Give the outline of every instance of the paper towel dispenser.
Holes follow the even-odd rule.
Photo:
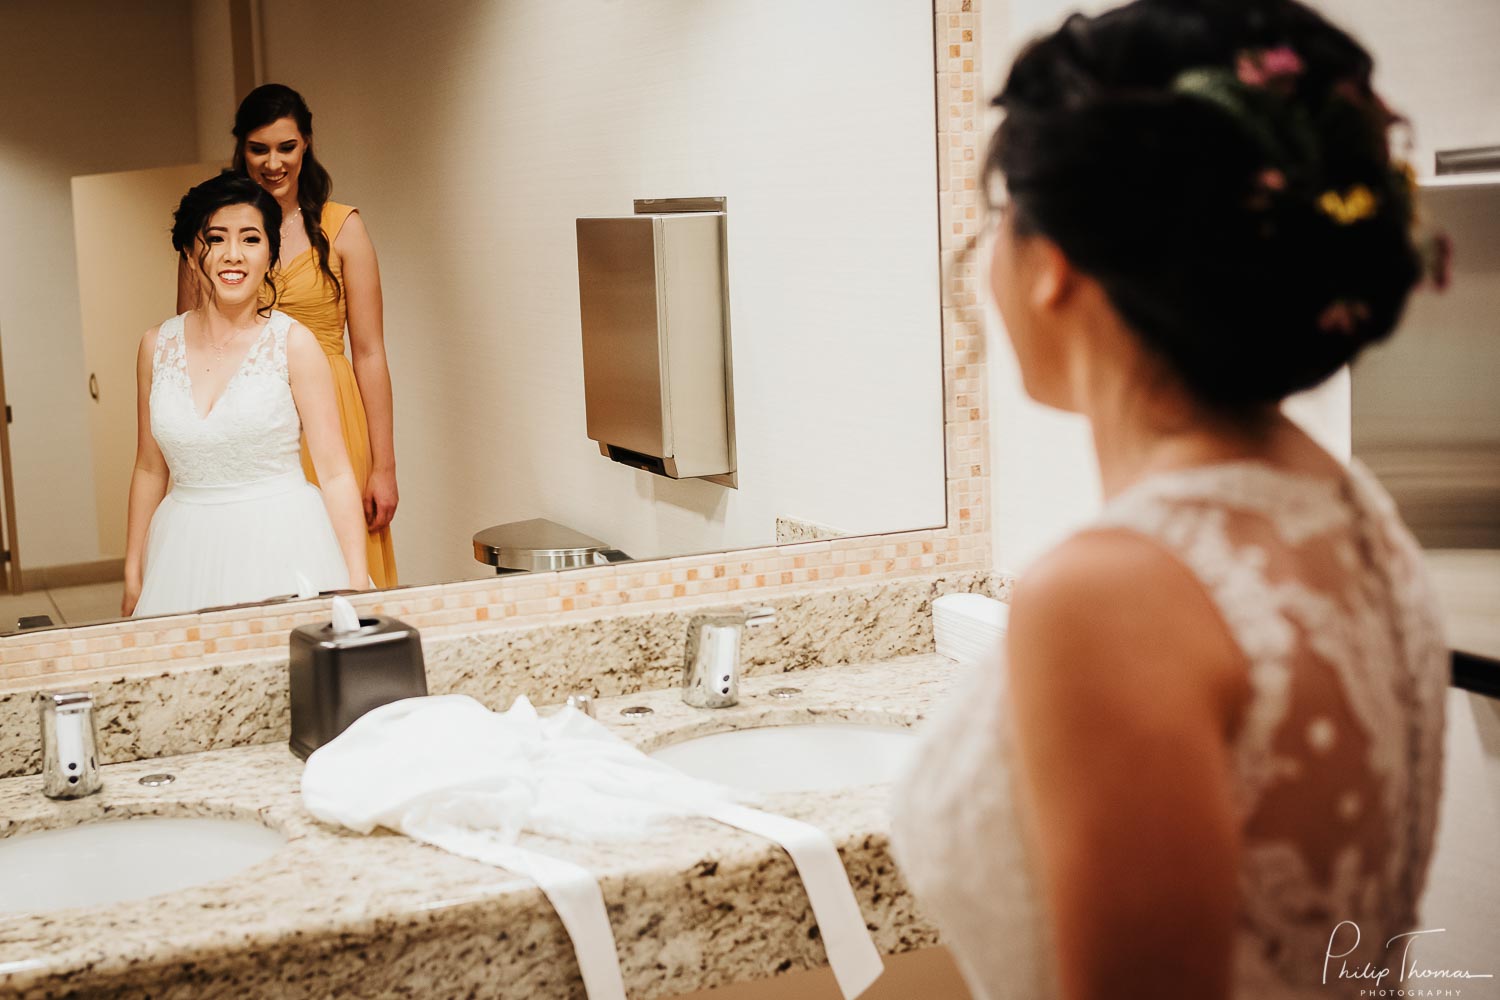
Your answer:
[[[674,479],[704,478],[736,486],[731,362],[726,274],[724,198],[637,200],[633,216],[577,219],[577,236],[587,432],[609,459]]]

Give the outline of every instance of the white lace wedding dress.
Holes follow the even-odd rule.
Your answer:
[[[1258,463],[1236,463],[1161,474],[1142,481],[1107,505],[1097,527],[1129,530],[1149,537],[1186,566],[1209,594],[1248,661],[1253,696],[1233,748],[1235,792],[1243,834],[1233,977],[1235,998],[1327,1000],[1360,996],[1375,983],[1339,977],[1340,964],[1397,968],[1383,951],[1387,938],[1412,929],[1433,843],[1440,779],[1448,657],[1418,551],[1384,492],[1357,463],[1341,482],[1291,474]],[[1051,946],[1024,814],[1014,803],[1011,734],[1002,663],[993,662],[973,667],[926,731],[914,766],[898,789],[892,841],[904,875],[954,953],[977,1000],[1044,1000],[1057,994]],[[1330,950],[1334,926],[1345,919],[1359,925],[1360,946],[1324,971],[1325,954],[1354,944],[1350,927]],[[1151,984],[1121,984],[1120,996],[1154,996]],[[1078,608],[1079,625],[1086,626],[1088,608]]]
[[[151,430],[167,462],[173,486],[152,517],[144,555],[143,586],[134,614],[139,616],[175,613],[296,593],[299,573],[318,590],[348,588],[348,571],[319,490],[307,482],[300,461],[301,422],[291,393],[285,345],[292,318],[275,310],[208,414],[200,416],[193,400],[184,341],[184,315],[171,318],[159,327],[149,397]]]

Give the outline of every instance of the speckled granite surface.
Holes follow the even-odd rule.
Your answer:
[[[778,545],[793,542],[844,537],[849,533],[830,526],[807,520],[778,514],[775,521],[775,540]]]
[[[108,766],[101,794],[70,804],[46,800],[35,775],[0,780],[0,835],[133,815],[250,815],[288,835],[280,853],[226,881],[151,899],[40,915],[0,916],[0,995],[23,997],[296,997],[363,996],[575,998],[584,996],[569,940],[542,893],[524,879],[384,832],[365,837],[317,823],[302,810],[297,791],[302,764],[280,742]],[[675,822],[639,843],[592,848],[551,843],[546,848],[589,867],[601,880],[630,996],[644,1000],[821,965],[826,959],[791,860],[769,842],[706,820]],[[674,689],[598,700],[597,718],[645,749],[708,731],[824,719],[916,724],[950,683],[955,665],[930,654],[877,663],[745,679],[739,707],[703,711],[683,705]],[[916,909],[887,852],[887,788],[871,786],[840,792],[766,795],[761,806],[814,823],[829,833],[839,847],[875,942],[887,954],[933,945],[937,935]],[[144,788],[135,779],[163,769],[179,779],[168,787]],[[656,712],[642,720],[623,719],[619,708],[647,704]],[[772,699],[769,690],[792,682],[803,692],[791,700]]]
[[[112,762],[285,741],[290,729],[285,657],[244,664],[204,667],[175,662],[163,672],[74,678],[39,689],[34,685],[0,688],[0,777],[37,773],[40,767],[37,690],[90,690],[99,720],[101,760]],[[496,709],[523,693],[539,704],[559,702],[578,691],[607,696],[674,686],[680,678],[689,617],[692,612],[623,614],[593,620],[423,639],[431,693],[466,693]],[[775,624],[748,632],[744,651],[747,676],[877,660],[932,651],[931,601],[949,592],[976,591],[1000,597],[1010,584],[987,573],[899,579],[876,584],[808,591],[764,602],[778,612]]]

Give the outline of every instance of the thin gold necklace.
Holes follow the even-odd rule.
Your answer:
[[[203,335],[214,352],[215,356],[215,365],[223,361],[225,348],[245,331],[240,329],[234,329],[224,340],[222,344],[215,341],[209,330],[206,319],[203,324]],[[204,370],[206,374],[213,370],[213,366],[206,366]]]

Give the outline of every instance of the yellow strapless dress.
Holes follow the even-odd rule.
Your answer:
[[[326,354],[332,373],[344,437],[356,480],[362,493],[372,465],[367,417],[352,365],[345,353],[346,305],[318,266],[316,251],[311,248],[289,261],[284,261],[272,276],[278,292],[276,308],[298,320],[314,334]],[[368,573],[377,588],[397,586],[397,574],[390,526],[367,534]],[[324,207],[320,224],[331,245],[355,207],[329,202]],[[302,464],[309,482],[318,483],[304,435],[302,443]],[[330,245],[329,266],[342,283],[342,261],[337,251]]]

